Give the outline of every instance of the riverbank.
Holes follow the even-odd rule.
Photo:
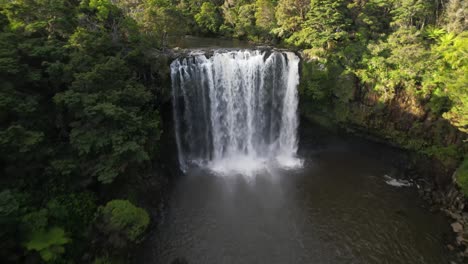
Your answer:
[[[426,202],[423,206],[428,210],[432,212],[442,212],[450,219],[447,223],[451,228],[453,232],[449,240],[447,240],[446,247],[456,255],[459,263],[464,263],[468,258],[468,214],[467,210],[468,202],[465,194],[457,185],[454,180],[454,175],[441,175],[446,185],[440,185],[440,180],[435,178],[437,174],[435,171],[441,172],[441,163],[435,163],[425,155],[411,150],[405,150],[398,145],[374,133],[370,134],[365,131],[356,129],[350,129],[342,124],[339,125],[330,121],[322,116],[316,116],[312,117],[303,117],[319,123],[332,131],[342,131],[342,133],[350,133],[362,138],[364,138],[387,145],[402,149],[407,154],[407,162],[399,168],[402,172],[401,179],[408,182],[412,183],[416,188],[415,192]],[[452,180],[447,183],[447,177]]]

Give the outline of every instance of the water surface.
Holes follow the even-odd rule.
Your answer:
[[[290,170],[272,168],[249,177],[239,175],[218,176],[202,168],[192,168],[176,182],[167,210],[160,219],[160,223],[146,243],[142,263],[170,263],[176,258],[185,258],[190,264],[255,263],[390,263],[423,263],[432,264],[449,263],[449,256],[445,246],[450,233],[448,222],[442,215],[429,212],[413,187],[395,187],[386,183],[385,175],[399,177],[398,167],[403,163],[400,153],[393,149],[350,136],[334,134],[302,122],[299,154],[305,163],[302,169]]]

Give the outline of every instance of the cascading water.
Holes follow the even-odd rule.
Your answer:
[[[301,166],[301,161],[296,157],[298,120],[297,113],[298,102],[297,87],[299,80],[299,59],[294,53],[288,52],[249,50],[240,51],[216,51],[210,58],[203,54],[193,54],[185,58],[176,59],[171,65],[175,130],[180,165],[183,171],[191,164],[205,165],[219,173],[233,173],[249,174],[273,163],[285,167]]]

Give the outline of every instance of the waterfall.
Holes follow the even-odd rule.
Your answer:
[[[282,167],[293,167],[300,166],[301,162],[296,156],[298,119],[297,112],[298,103],[297,86],[299,82],[299,59],[294,53],[286,52],[251,50],[241,50],[239,51],[215,51],[211,57],[201,54],[194,54],[173,61],[171,67],[174,119],[179,162],[182,170],[186,170],[191,165],[207,166],[218,173],[234,173],[248,174],[264,168],[268,165],[276,164]]]

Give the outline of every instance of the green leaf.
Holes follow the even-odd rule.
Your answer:
[[[65,235],[65,231],[59,227],[54,227],[47,230],[41,230],[33,232],[29,240],[25,244],[26,250],[31,250],[38,251],[44,261],[49,262],[59,257],[64,251],[63,245],[71,242],[71,240]]]

